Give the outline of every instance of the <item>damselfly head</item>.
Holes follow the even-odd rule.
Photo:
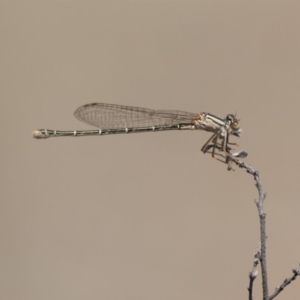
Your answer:
[[[235,131],[240,129],[241,124],[240,123],[240,119],[237,119],[235,115],[231,114],[230,114],[226,116],[226,122],[230,127],[231,129]]]

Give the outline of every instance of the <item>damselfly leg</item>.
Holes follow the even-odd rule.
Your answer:
[[[228,161],[227,157],[231,157],[230,149],[227,145],[236,145],[236,143],[229,143],[229,135],[232,134],[238,135],[238,131],[240,130],[240,124],[238,119],[234,115],[230,114],[221,123],[219,118],[208,114],[207,118],[209,121],[213,121],[218,124],[218,127],[216,128],[214,133],[203,146],[200,150],[204,153],[208,152],[208,149],[212,149],[211,153],[213,158],[217,155],[224,157],[226,159],[223,162],[227,163]],[[223,155],[220,153],[216,154],[216,149],[217,148],[225,154]],[[221,160],[218,157],[217,160]]]

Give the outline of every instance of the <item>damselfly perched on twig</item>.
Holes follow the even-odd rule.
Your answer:
[[[211,152],[213,157],[215,156],[215,150],[217,149],[225,154],[226,162],[228,164],[228,157],[233,155],[236,157],[239,155],[232,153],[229,144],[229,135],[239,136],[241,132],[239,119],[233,114],[229,114],[223,119],[208,113],[202,112],[197,114],[188,112],[173,110],[155,110],[144,108],[129,106],[99,103],[92,103],[81,106],[77,109],[74,114],[76,118],[90,125],[98,127],[98,130],[86,130],[64,131],[44,129],[35,130],[33,133],[33,138],[45,138],[63,136],[76,136],[103,135],[121,133],[132,133],[152,131],[179,130],[195,130],[199,129],[214,133],[201,149],[204,153],[208,151],[212,148]]]

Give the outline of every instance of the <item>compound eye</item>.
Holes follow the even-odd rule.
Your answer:
[[[235,120],[235,121],[231,123],[230,127],[234,130],[239,130],[241,126],[240,122],[238,121],[240,120]]]
[[[239,119],[236,119],[235,115],[234,118],[231,124],[230,123],[230,127],[233,129],[231,130],[239,130],[241,126],[240,121]]]
[[[230,114],[231,115],[227,115],[226,120],[226,121],[230,123],[230,128],[233,130],[239,130],[241,125],[240,124],[240,120],[237,119],[234,115]]]

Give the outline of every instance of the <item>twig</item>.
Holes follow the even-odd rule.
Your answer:
[[[264,202],[266,195],[264,191],[260,180],[259,173],[251,167],[238,159],[238,158],[232,157],[228,158],[242,168],[245,168],[247,172],[253,175],[256,182],[256,186],[258,190],[259,194],[259,199],[255,201],[258,209],[260,221],[261,243],[261,256],[259,260],[261,264],[262,274],[263,296],[263,300],[271,300],[275,298],[284,288],[297,278],[297,276],[300,276],[300,265],[296,268],[292,269],[293,273],[291,277],[285,279],[283,282],[275,291],[269,298],[268,293],[268,283],[267,276],[266,253],[266,238],[267,240],[266,231],[266,214],[264,211]],[[249,287],[253,288],[252,287],[254,279],[253,278],[251,286],[251,278]],[[249,292],[249,298],[250,296],[250,290]]]
[[[269,297],[268,294],[268,280],[267,275],[266,252],[266,214],[264,211],[264,201],[266,197],[266,194],[263,189],[258,171],[254,169],[249,165],[239,159],[247,156],[247,152],[242,151],[240,152],[233,153],[231,148],[228,147],[227,150],[230,154],[218,154],[225,159],[224,161],[220,160],[228,165],[228,170],[232,170],[232,162],[236,164],[237,166],[246,170],[249,174],[253,175],[256,184],[255,185],[258,190],[259,195],[259,199],[255,201],[258,210],[260,222],[260,244],[258,249],[255,254],[255,258],[253,264],[253,268],[249,275],[249,285],[248,289],[249,293],[249,300],[253,300],[253,285],[254,281],[258,274],[258,272],[256,269],[259,261],[261,265],[262,275],[263,296],[263,300],[272,300],[288,285],[298,277],[296,276],[300,276],[300,262],[298,268],[292,269],[293,273],[291,277],[285,279],[281,285],[277,287],[274,293]],[[204,151],[204,153],[208,152],[213,147],[215,147],[222,151],[222,147],[218,144],[213,145],[207,145],[207,147]]]
[[[300,263],[298,268],[293,269],[293,274],[290,278],[286,278],[284,281],[275,291],[269,298],[268,293],[268,281],[267,274],[266,251],[266,214],[264,210],[264,201],[266,197],[266,194],[263,189],[258,171],[254,169],[249,165],[245,163],[239,159],[247,156],[247,153],[243,151],[235,153],[234,154],[228,146],[228,152],[231,154],[222,155],[225,159],[224,161],[220,160],[228,165],[228,170],[232,170],[232,162],[241,168],[245,169],[249,174],[253,175],[256,184],[255,185],[258,190],[259,195],[259,199],[255,201],[258,211],[260,222],[260,249],[256,252],[256,256],[254,262],[252,271],[249,274],[249,285],[248,289],[249,293],[249,300],[253,300],[253,284],[256,277],[258,273],[256,269],[259,260],[261,265],[262,277],[263,296],[263,300],[271,300],[275,298],[286,286],[296,279],[297,276],[300,276]],[[208,145],[204,152],[209,152],[211,147],[215,147],[222,151],[222,147],[218,144],[214,145]]]
[[[232,162],[241,168],[245,169],[249,174],[253,175],[256,184],[255,185],[258,190],[259,195],[259,199],[255,201],[258,211],[260,222],[260,236],[261,254],[259,260],[261,265],[262,277],[263,300],[269,300],[268,291],[267,265],[266,262],[266,237],[267,239],[266,232],[266,214],[264,211],[264,202],[266,195],[263,189],[258,171],[253,168],[239,159],[241,157],[246,157],[239,154],[243,152],[233,153],[229,147],[227,150],[229,153],[225,154],[225,162],[228,166],[228,170],[232,170]],[[217,144],[213,146],[219,149],[223,149]],[[207,152],[208,148],[203,152]]]
[[[264,211],[264,202],[266,195],[263,189],[258,171],[254,169],[249,165],[246,164],[237,158],[233,157],[229,157],[230,160],[237,164],[240,168],[244,168],[249,174],[253,175],[259,195],[259,199],[255,201],[258,210],[260,222],[260,232],[261,254],[259,259],[261,266],[262,276],[263,298],[263,300],[269,300],[268,293],[268,281],[267,274],[266,251],[266,237],[267,239],[266,232],[266,214]]]
[[[297,276],[300,276],[300,263],[298,267],[299,268],[296,268],[292,269],[293,274],[290,278],[286,278],[280,286],[276,288],[275,292],[269,297],[269,300],[271,300],[275,298],[282,290],[294,280],[295,280]]]
[[[257,250],[254,254],[254,258],[252,270],[253,271],[249,272],[249,285],[248,289],[249,293],[249,300],[253,300],[253,285],[254,281],[256,278],[258,274],[258,272],[256,268],[259,263],[260,258],[261,254],[261,246],[259,242],[259,244],[257,248]]]

